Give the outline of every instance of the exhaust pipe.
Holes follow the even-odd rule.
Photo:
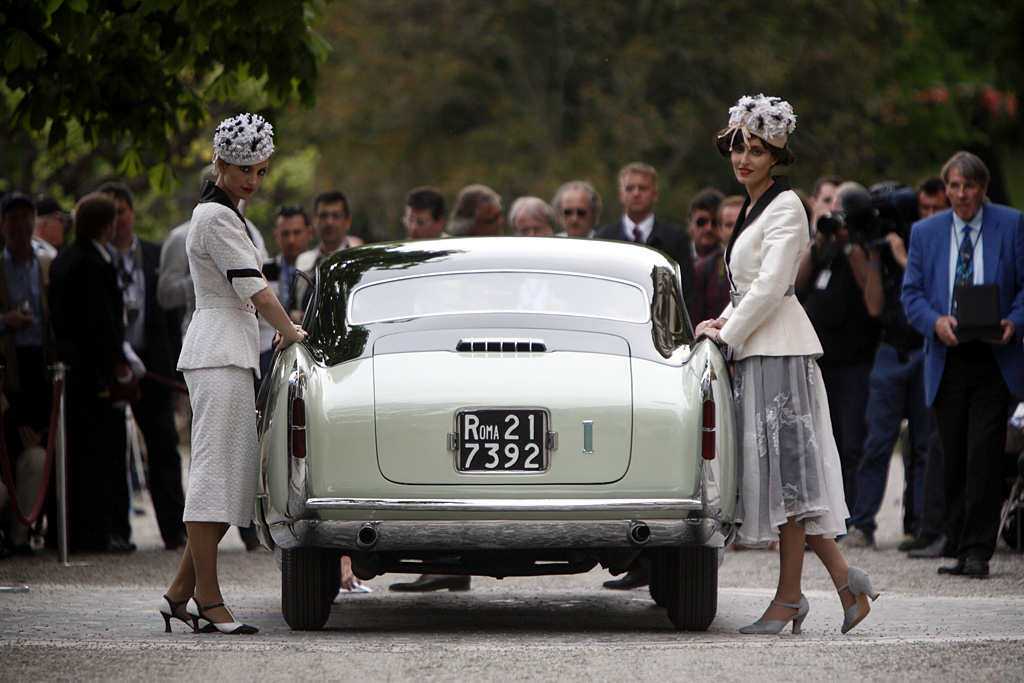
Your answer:
[[[362,526],[358,532],[356,541],[358,546],[364,550],[370,550],[376,545],[379,540],[379,533],[377,529],[377,523],[367,523]]]
[[[634,545],[641,546],[646,544],[651,539],[651,531],[649,526],[643,522],[632,522],[630,526],[628,536],[630,542]]]

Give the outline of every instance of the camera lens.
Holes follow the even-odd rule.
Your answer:
[[[830,236],[845,227],[845,218],[842,212],[836,212],[823,215],[819,218],[816,224],[816,228],[818,232],[826,236]]]

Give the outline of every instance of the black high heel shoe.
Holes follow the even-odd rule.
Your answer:
[[[211,621],[204,613],[209,610],[224,606],[223,602],[202,607],[194,597],[187,602],[186,610],[192,618],[195,632],[211,633],[215,630],[225,634],[232,634],[245,635],[258,633],[258,628],[235,621],[233,617],[231,622],[219,623]],[[201,618],[209,623],[200,630],[197,623]]]

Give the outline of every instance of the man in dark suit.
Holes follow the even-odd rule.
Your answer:
[[[659,195],[657,171],[650,165],[635,161],[622,168],[619,173],[619,197],[626,211],[619,221],[603,225],[594,236],[599,239],[619,240],[643,244],[660,250],[678,263],[681,271],[684,297],[688,309],[692,306],[695,289],[694,282],[693,252],[690,239],[685,230],[675,224],[655,218],[653,209]]]
[[[116,210],[113,202],[106,196],[95,192],[79,201],[74,215],[76,240],[56,258],[50,269],[50,307],[59,360],[69,366],[66,378],[66,420],[68,479],[68,539],[72,551],[131,552],[136,548],[130,543],[129,502],[125,462],[125,431],[124,412],[117,404],[132,397],[137,385],[124,353],[124,309],[112,260],[104,245],[112,234]]]
[[[957,556],[956,564],[938,569],[941,574],[987,577],[998,536],[1004,472],[1006,427],[1011,403],[1024,395],[1024,352],[1020,340],[1024,327],[1024,214],[1008,207],[983,202],[990,177],[985,164],[973,154],[958,151],[943,167],[942,174],[951,208],[919,222],[913,228],[902,299],[910,322],[925,338],[925,399],[932,407],[942,447],[949,541]],[[959,325],[956,297],[970,286],[997,284],[1000,321],[989,339],[971,339]]]
[[[291,292],[297,269],[296,261],[299,255],[306,252],[313,235],[307,214],[301,205],[284,205],[279,207],[274,220],[273,237],[280,253],[272,259],[264,262],[263,273],[283,306],[287,307],[291,298]],[[274,349],[260,351],[261,379],[267,375]]]
[[[97,190],[113,198],[117,212],[110,248],[114,265],[118,268],[119,286],[127,313],[125,338],[141,361],[139,369],[141,397],[132,404],[132,411],[146,445],[148,468],[148,483],[161,536],[167,549],[183,548],[187,539],[183,521],[184,495],[181,480],[181,464],[171,390],[149,374],[168,379],[172,377],[176,366],[175,347],[180,347],[180,325],[175,313],[163,309],[157,301],[157,284],[161,248],[158,243],[140,239],[134,232],[133,195],[128,185],[108,181]]]

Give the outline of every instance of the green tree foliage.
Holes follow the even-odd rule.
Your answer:
[[[7,129],[17,136],[45,134],[45,147],[50,150],[112,147],[121,174],[132,176],[148,170],[152,184],[166,190],[172,187],[173,167],[188,155],[192,135],[209,121],[208,102],[236,103],[255,87],[263,103],[278,108],[294,97],[306,106],[313,106],[318,68],[328,48],[307,24],[318,15],[320,3],[313,0],[7,0],[0,9],[0,83],[4,92],[4,116]],[[30,155],[36,146],[22,143],[18,148]]]
[[[659,215],[682,222],[693,191],[709,184],[731,193],[741,190],[711,142],[738,96],[761,92],[789,99],[799,118],[792,144],[799,160],[790,172],[796,185],[808,189],[822,173],[836,173],[867,184],[890,177],[914,183],[959,148],[973,148],[999,176],[1010,178],[1022,137],[1014,93],[1024,92],[1024,0],[775,0],[503,0],[353,0],[329,5],[319,18],[320,0],[7,0],[0,8],[0,120],[11,133],[0,136],[3,175],[25,190],[57,184],[67,196],[77,196],[103,178],[147,169],[153,183],[166,190],[173,170],[185,185],[179,196],[147,196],[141,205],[164,230],[185,218],[194,198],[196,171],[208,158],[213,121],[242,108],[268,114],[278,133],[278,153],[250,215],[266,230],[275,204],[299,201],[309,206],[316,191],[342,188],[353,201],[357,232],[373,240],[400,236],[403,196],[414,185],[438,185],[449,200],[467,183],[486,182],[510,201],[527,193],[549,199],[560,183],[577,177],[592,181],[606,200],[605,221],[619,213],[615,173],[627,161],[646,160],[661,172]],[[990,193],[997,202],[1015,194],[995,178]],[[317,95],[316,110],[302,110]]]
[[[323,74],[319,112],[302,117],[302,126],[321,153],[317,187],[340,187],[351,195],[357,208],[357,229],[372,237],[399,236],[403,194],[417,184],[437,184],[451,201],[460,186],[475,181],[491,185],[509,200],[527,193],[549,198],[561,181],[588,178],[603,193],[608,220],[619,210],[614,172],[628,161],[646,160],[662,172],[660,214],[682,221],[692,191],[710,183],[728,192],[740,190],[712,145],[712,136],[725,124],[727,108],[742,94],[761,92],[783,96],[792,103],[800,119],[792,143],[799,162],[790,172],[798,185],[809,189],[818,174],[837,173],[866,183],[893,177],[912,183],[937,168],[952,150],[993,136],[973,114],[986,83],[1010,90],[1023,65],[1019,24],[1021,0],[957,4],[950,0],[790,0],[768,3],[745,0],[509,0],[498,4],[467,0],[355,0],[329,9],[321,31],[335,49]],[[952,93],[952,104],[935,106],[927,96],[938,83]],[[957,39],[971,25],[970,41]]]
[[[535,0],[479,4],[470,0],[357,0],[331,9],[322,31],[336,49],[326,66],[319,113],[304,122],[323,154],[319,184],[334,184],[352,192],[367,221],[386,234],[397,235],[403,195],[414,184],[438,184],[450,198],[466,182],[488,183],[509,199],[527,193],[549,198],[560,183],[573,178],[590,179],[606,197],[606,219],[618,210],[614,173],[627,162],[644,159],[662,173],[660,213],[682,221],[691,192],[706,183],[735,191],[730,170],[713,149],[712,135],[726,123],[727,109],[741,94],[761,92],[782,95],[792,102],[800,118],[794,143],[798,156],[811,161],[794,169],[808,185],[818,172],[843,168],[846,173],[873,171],[873,152],[864,142],[864,128],[890,71],[882,53],[901,40],[907,18],[889,4],[862,0],[795,0],[767,5],[746,0],[651,0],[626,3],[603,0]]]

